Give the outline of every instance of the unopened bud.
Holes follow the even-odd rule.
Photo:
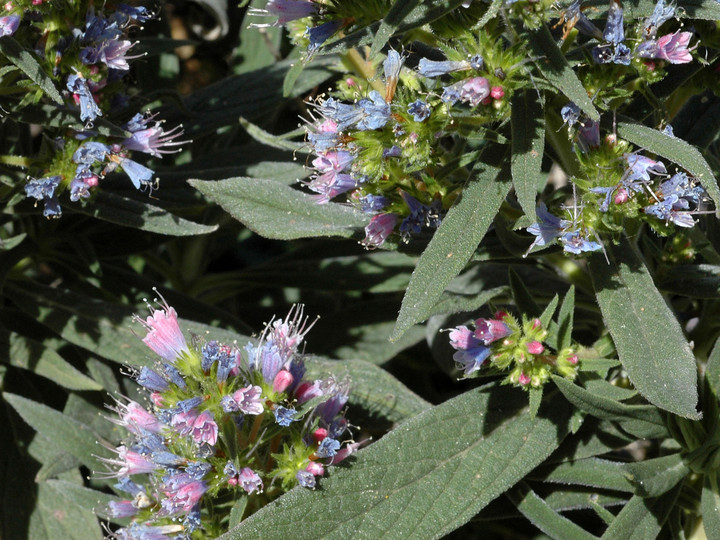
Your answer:
[[[494,99],[498,100],[503,98],[505,94],[503,88],[500,86],[493,86],[491,89],[490,96]]]
[[[524,373],[521,373],[519,376],[518,381],[521,385],[525,386],[529,384],[531,381],[531,377]]]
[[[626,189],[624,188],[620,188],[617,192],[614,199],[615,204],[624,204],[628,199],[628,193]]]
[[[278,372],[274,379],[273,384],[273,390],[277,393],[281,393],[285,391],[294,382],[294,378],[292,374],[288,371],[283,369]]]
[[[328,431],[324,428],[317,428],[313,433],[313,438],[315,442],[319,443],[327,437],[328,433]]]
[[[545,349],[543,345],[538,341],[532,341],[527,344],[527,349],[530,354],[537,355],[543,353]]]
[[[315,461],[311,461],[305,469],[308,473],[309,472],[315,476],[322,476],[324,473],[324,468],[322,464]]]

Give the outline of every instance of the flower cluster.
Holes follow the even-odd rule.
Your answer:
[[[135,114],[130,121],[116,127],[109,124],[116,115],[126,119],[132,115],[128,109],[129,100],[123,79],[130,69],[129,61],[143,55],[131,55],[132,50],[136,44],[128,39],[129,33],[154,16],[145,7],[120,4],[96,9],[92,2],[59,11],[57,7],[37,0],[33,0],[31,6],[22,1],[5,3],[5,8],[10,14],[0,18],[0,35],[14,35],[28,47],[44,54],[44,67],[64,90],[63,97],[75,107],[82,127],[64,128],[61,134],[53,137],[52,152],[46,152],[32,164],[31,172],[38,171],[36,177],[30,177],[24,188],[27,196],[43,203],[45,217],[60,217],[62,212],[58,195],[67,190],[72,202],[87,198],[102,177],[119,166],[130,178],[137,189],[152,187],[153,171],[128,158],[130,151],[140,151],[158,157],[182,143],[174,140],[183,133],[180,126],[165,132],[157,120],[151,125],[154,115]],[[95,129],[99,119],[103,120],[104,129]],[[29,100],[23,100],[17,107],[23,107]]]
[[[510,370],[504,382],[527,389],[540,387],[548,381],[551,374],[556,373],[569,379],[574,379],[577,372],[578,358],[573,348],[567,348],[554,353],[544,341],[549,334],[538,318],[528,320],[524,318],[521,325],[513,316],[501,311],[496,313],[492,319],[481,318],[474,321],[474,330],[463,325],[452,329],[449,334],[450,344],[456,351],[453,358],[464,373],[464,377],[477,376],[483,366],[504,372]]]
[[[118,415],[111,420],[128,432],[125,442],[112,450],[117,457],[101,459],[108,468],[107,477],[119,479],[115,487],[127,496],[110,503],[108,513],[113,518],[132,518],[132,524],[113,533],[115,539],[183,537],[214,537],[227,530],[230,506],[219,503],[249,495],[248,512],[253,511],[297,484],[313,489],[327,466],[340,462],[360,446],[351,441],[343,411],[349,396],[349,382],[331,377],[320,380],[304,380],[305,368],[299,349],[312,325],[304,316],[302,306],[294,306],[286,318],[270,322],[256,343],[248,343],[242,351],[234,345],[194,339],[189,344],[179,327],[175,309],[164,304],[145,319],[138,319],[148,332],[142,341],[161,358],[154,367],[143,367],[135,372],[136,381],[148,392],[151,406],[147,408],[127,398],[118,399],[112,410]]]
[[[392,233],[397,233],[404,242],[426,228],[437,229],[445,212],[457,196],[468,174],[458,170],[456,175],[436,175],[435,170],[452,161],[442,140],[457,136],[464,128],[464,118],[487,124],[507,117],[509,110],[507,101],[513,88],[512,78],[499,65],[506,66],[515,58],[486,39],[473,43],[475,50],[488,51],[494,63],[489,65],[478,51],[464,59],[433,60],[421,57],[416,71],[404,68],[406,56],[390,49],[382,65],[383,88],[370,90],[365,96],[350,102],[332,96],[314,103],[315,117],[307,129],[307,143],[316,157],[312,162],[314,170],[307,187],[314,192],[316,201],[323,204],[341,195],[351,204],[370,217],[362,244],[370,248],[381,246]],[[362,83],[349,77],[337,93],[351,99]],[[459,57],[455,51],[447,51],[452,57]],[[442,80],[446,75],[451,81]]]

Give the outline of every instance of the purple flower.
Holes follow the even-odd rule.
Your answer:
[[[45,217],[60,217],[62,213],[57,196],[55,192],[62,179],[61,176],[52,176],[39,179],[31,179],[25,186],[26,196],[34,198],[38,201],[44,201],[44,209],[43,213]]]
[[[625,38],[624,31],[623,10],[619,0],[611,0],[605,29],[603,33],[603,38],[607,43],[593,48],[592,55],[595,62],[601,64],[612,63],[624,65],[629,65],[631,61],[631,51],[623,42]]]
[[[95,64],[101,62],[105,64],[110,68],[125,71],[129,70],[128,59],[135,58],[139,56],[129,57],[126,56],[127,51],[135,44],[126,40],[115,40],[105,40],[94,46],[85,48],[80,51],[79,57],[82,62],[87,65]]]
[[[563,121],[568,127],[572,127],[579,119],[581,114],[581,110],[574,102],[570,102],[562,107],[560,114]]]
[[[413,115],[413,119],[417,122],[422,122],[428,118],[431,113],[431,109],[428,104],[424,101],[419,99],[409,104],[407,111],[409,114]]]
[[[474,332],[465,326],[459,326],[452,329],[449,334],[450,344],[455,350],[467,350],[482,344],[481,340],[474,336]]]
[[[314,475],[310,472],[306,470],[302,470],[297,472],[296,477],[300,486],[312,489],[316,486],[316,479]]]
[[[482,341],[484,345],[488,345],[493,342],[503,338],[511,334],[511,330],[503,320],[479,318],[475,322],[476,329],[473,336]]]
[[[660,26],[675,15],[675,6],[671,4],[665,7],[664,0],[658,0],[658,1],[651,16],[646,19],[641,32],[643,37],[647,39],[654,39]]]
[[[206,410],[199,414],[193,410],[186,412],[181,412],[173,416],[171,424],[182,436],[191,436],[194,441],[199,445],[206,444],[213,446],[216,444],[218,435],[218,427],[211,412]]]
[[[232,398],[237,404],[239,410],[245,414],[254,415],[258,415],[262,414],[264,409],[263,405],[263,401],[261,397],[262,390],[260,386],[249,385],[249,386],[240,389],[233,393]]]
[[[142,525],[134,521],[129,527],[118,529],[113,536],[119,540],[168,540],[173,537],[167,535],[175,534],[176,535],[183,531],[183,526],[179,524],[156,526]]]
[[[113,500],[108,503],[108,514],[114,518],[120,518],[131,517],[137,514],[138,508],[134,505],[134,501],[126,500]]]
[[[459,365],[460,368],[464,370],[464,375],[466,376],[480,369],[481,366],[490,355],[492,351],[483,345],[478,345],[478,346],[465,350],[459,350],[453,354],[453,358]]]
[[[160,489],[165,496],[161,503],[162,509],[160,513],[164,515],[171,515],[179,513],[187,513],[191,511],[200,500],[208,487],[204,482],[195,479],[190,475],[186,473],[179,473],[166,478]]]
[[[380,195],[369,194],[362,197],[357,197],[353,198],[353,202],[359,204],[362,213],[373,214],[385,208],[390,202],[387,197]]]
[[[623,182],[627,187],[631,187],[635,192],[641,189],[638,185],[633,185],[634,181],[650,182],[650,173],[657,175],[663,175],[667,173],[666,169],[662,161],[655,161],[642,155],[634,154],[625,154],[624,157],[628,164],[629,168],[625,173],[625,178]]]
[[[0,17],[0,37],[13,35],[19,26],[21,20],[20,16],[16,15],[8,15]]]
[[[336,172],[340,172],[348,168],[352,163],[355,157],[350,153],[343,150],[335,150],[329,152],[321,153],[317,158],[313,160],[312,164],[320,173]]]
[[[307,51],[308,55],[312,55],[317,49],[343,26],[344,22],[341,20],[332,20],[315,27],[307,27],[305,34],[308,36],[309,44]]]
[[[312,131],[308,130],[307,137],[309,143],[315,153],[319,154],[336,149],[339,141],[338,126],[334,120],[327,118],[324,122],[317,127],[317,131]]]
[[[590,148],[598,148],[600,145],[600,134],[599,129],[600,125],[599,121],[587,119],[585,121],[580,123],[577,131],[578,133],[578,143],[581,149],[584,153],[588,152]]]
[[[248,14],[255,16],[274,16],[278,19],[272,24],[252,24],[251,26],[257,27],[278,26],[286,25],[289,22],[299,19],[311,16],[317,12],[317,7],[315,3],[303,0],[269,0],[264,9],[250,8]]]
[[[138,474],[144,474],[152,472],[158,468],[158,465],[140,453],[130,449],[125,446],[120,446],[113,450],[116,454],[118,458],[97,458],[107,466],[118,467],[117,471],[105,473],[110,477],[123,477]]]
[[[490,89],[488,80],[484,77],[475,77],[461,81],[449,86],[445,87],[441,99],[446,102],[453,104],[457,101],[468,103],[473,107],[478,105],[490,95]]]
[[[152,391],[161,392],[165,390],[169,387],[167,380],[165,379],[155,371],[145,366],[143,366],[138,374],[136,378],[138,384]]]
[[[690,213],[682,210],[683,205],[677,195],[671,195],[670,197],[656,204],[648,206],[643,209],[644,213],[653,216],[666,222],[671,222],[678,226],[688,228],[693,227],[695,223]]]
[[[105,157],[111,152],[111,148],[107,145],[97,142],[89,141],[82,144],[75,152],[72,157],[73,161],[77,164],[82,165],[86,168],[92,165],[97,161],[101,162],[105,161]]]
[[[102,116],[102,112],[95,102],[94,97],[89,87],[86,79],[80,73],[68,75],[66,87],[73,94],[81,109],[80,116],[81,120],[91,122],[95,120],[98,116]]]
[[[554,239],[559,237],[565,228],[569,226],[570,222],[557,217],[549,213],[545,204],[541,202],[536,209],[536,213],[538,221],[527,228],[527,231],[536,236],[536,238],[528,249],[528,253],[534,246],[545,246]]]
[[[238,480],[241,487],[249,494],[256,492],[260,493],[263,489],[263,483],[259,475],[247,466],[239,471],[238,476]]]
[[[166,132],[162,128],[160,122],[156,122],[154,126],[150,127],[143,125],[141,127],[136,123],[132,125],[141,129],[129,129],[133,132],[131,136],[123,140],[121,144],[127,149],[140,151],[161,158],[163,154],[175,153],[182,150],[175,147],[186,143],[190,141],[176,141],[177,137],[183,135],[183,131],[182,126],[178,126]]]
[[[90,195],[90,189],[98,185],[99,179],[97,175],[86,169],[79,170],[76,176],[71,182],[69,187],[70,191],[70,200],[74,202],[78,201],[81,198],[88,198]]]
[[[147,334],[143,341],[147,346],[164,359],[171,363],[175,362],[178,357],[189,353],[188,345],[178,325],[176,311],[163,300],[162,309],[154,309],[150,307],[151,311],[151,315],[144,320],[135,315],[135,320],[141,323],[147,329]]]
[[[358,182],[351,174],[329,172],[315,178],[307,184],[309,189],[318,194],[312,197],[317,204],[327,204],[333,198],[337,196],[353,189],[358,186]]]
[[[637,47],[636,52],[637,56],[643,58],[652,58],[665,60],[674,64],[688,63],[692,61],[693,57],[688,47],[689,42],[692,36],[692,32],[677,32],[675,33],[663,36],[657,40],[652,40],[642,43]]]
[[[367,248],[375,248],[381,246],[394,229],[397,221],[397,215],[390,213],[375,215],[365,227],[366,236],[361,244]]]

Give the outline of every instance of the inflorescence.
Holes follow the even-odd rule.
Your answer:
[[[112,518],[131,518],[131,524],[110,534],[120,540],[143,538],[212,538],[227,530],[230,511],[236,502],[246,497],[245,516],[296,485],[313,489],[327,467],[336,464],[355,452],[360,444],[352,441],[344,411],[349,396],[349,381],[331,376],[321,380],[304,380],[306,370],[300,347],[311,327],[300,306],[294,306],[285,318],[269,322],[258,340],[240,349],[235,345],[193,338],[189,343],[180,329],[175,310],[164,303],[146,319],[136,318],[148,331],[143,341],[160,358],[155,365],[134,370],[135,379],[149,394],[149,408],[127,398],[118,398],[111,410],[118,415],[110,420],[127,431],[126,439],[116,448],[111,448],[114,458],[100,458],[108,469],[104,476],[117,479],[116,488],[127,496],[110,503],[107,513]]]
[[[62,213],[58,195],[67,190],[72,202],[88,198],[102,177],[118,168],[125,172],[137,189],[150,190],[156,186],[154,171],[130,158],[131,152],[142,152],[157,157],[176,151],[183,142],[177,139],[183,134],[181,125],[166,131],[152,113],[132,115],[125,77],[130,71],[130,61],[143,55],[132,53],[138,43],[128,40],[130,32],[155,16],[147,8],[119,3],[96,8],[92,1],[77,5],[60,5],[40,0],[10,0],[4,7],[8,14],[0,18],[0,36],[11,36],[39,53],[40,64],[62,90],[61,96],[76,112],[80,120],[80,126],[63,128],[62,133],[52,138],[50,148],[29,164],[30,170],[40,172],[29,179],[25,187],[26,196],[44,204],[45,217],[60,217]],[[18,104],[19,108],[39,99],[44,93],[39,89]],[[110,123],[116,118],[131,118],[120,126]],[[103,129],[95,128],[102,121]]]

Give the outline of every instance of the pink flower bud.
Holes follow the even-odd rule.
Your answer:
[[[494,318],[498,320],[502,320],[506,317],[508,316],[507,312],[500,310],[494,314]]]
[[[518,381],[521,385],[525,386],[529,384],[531,381],[531,377],[524,373],[521,373],[519,376]]]
[[[322,476],[324,473],[324,468],[322,464],[315,461],[311,461],[307,466],[305,470],[309,472],[315,476]]]
[[[532,327],[533,329],[537,329],[541,327],[542,325],[541,320],[537,318],[533,320]]]
[[[231,486],[237,486],[239,482],[238,478],[237,477],[233,477],[229,479],[228,479],[227,483]]]
[[[293,375],[288,371],[283,369],[278,372],[274,379],[273,384],[273,390],[278,393],[284,392],[287,388],[291,386],[294,381]]]
[[[162,407],[165,405],[165,401],[163,396],[161,393],[157,392],[152,392],[150,396],[150,398],[154,405],[158,407]]]
[[[503,98],[505,94],[503,88],[500,86],[493,86],[491,89],[490,96],[494,99],[498,100]]]
[[[628,193],[626,189],[624,188],[620,188],[619,190],[618,188],[616,195],[614,199],[615,204],[624,204],[628,199]]]
[[[6,11],[11,11],[13,10],[13,6],[12,2],[7,2],[4,7]]]
[[[569,357],[568,357],[567,361],[572,364],[575,365],[578,363],[578,359],[577,355],[573,355]]]
[[[537,355],[543,353],[545,349],[541,342],[535,341],[531,342],[527,344],[527,349],[530,354]]]
[[[316,442],[319,443],[328,436],[328,431],[324,428],[317,428],[313,433],[313,437]]]
[[[348,86],[352,87],[356,85],[355,81],[351,78],[347,77],[345,81]]]

